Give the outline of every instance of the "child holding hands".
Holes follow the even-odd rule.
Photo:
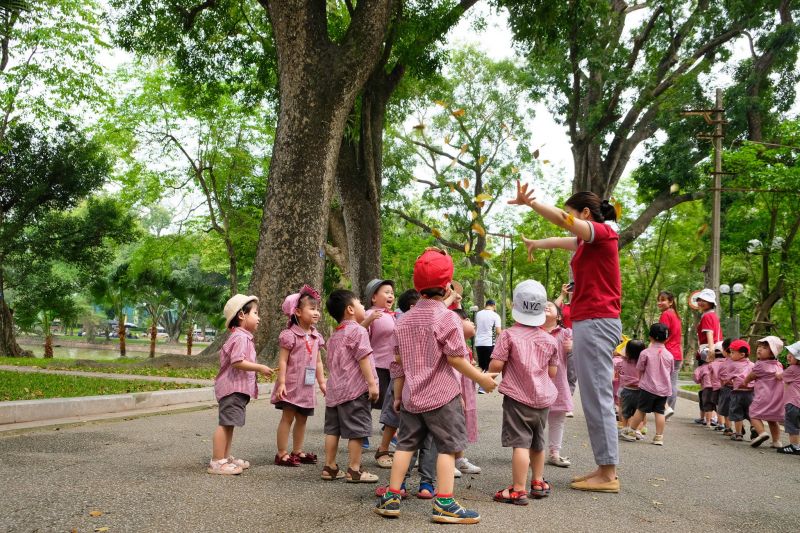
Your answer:
[[[377,482],[378,477],[361,469],[362,442],[372,431],[371,404],[378,396],[378,382],[367,331],[359,324],[364,318],[364,307],[353,292],[345,290],[334,290],[326,301],[327,312],[339,323],[328,341],[327,360],[329,375],[327,383],[325,421],[324,427],[326,459],[322,474],[322,480],[335,480],[345,476],[339,469],[336,458],[340,436],[348,439],[349,463],[346,477],[346,482]]]
[[[494,497],[495,501],[520,505],[528,505],[528,497],[538,499],[549,496],[552,487],[543,478],[545,458],[545,438],[544,434],[549,408],[557,399],[559,392],[552,380],[557,376],[559,352],[556,339],[541,327],[546,321],[547,296],[544,287],[536,281],[526,279],[514,288],[512,315],[516,323],[501,333],[493,352],[489,369],[493,372],[502,372],[502,380],[498,391],[504,395],[501,441],[503,447],[512,447],[512,485],[497,492]],[[533,470],[529,494],[526,488],[527,472]]]
[[[751,423],[758,434],[751,442],[751,447],[758,447],[772,436],[772,448],[779,448],[780,431],[779,422],[783,421],[784,415],[783,390],[782,384],[776,377],[782,372],[783,368],[777,357],[783,349],[783,341],[775,336],[768,336],[758,340],[757,353],[757,360],[751,372],[744,381],[745,386],[754,381],[754,396],[749,411]],[[764,420],[768,423],[770,431],[766,432],[764,426]]]
[[[316,405],[315,382],[319,384],[321,392],[325,395],[326,387],[320,351],[326,345],[322,336],[314,327],[320,318],[320,297],[318,292],[306,284],[299,292],[287,296],[282,305],[282,310],[289,318],[286,329],[281,332],[279,338],[280,347],[278,376],[270,402],[283,411],[277,430],[277,445],[278,451],[273,462],[278,466],[297,467],[301,464],[317,464],[317,458],[315,454],[303,451],[306,424],[308,416],[312,416]],[[289,432],[292,431],[293,444],[292,453],[288,451]]]
[[[743,423],[745,419],[750,420],[749,409],[753,399],[753,390],[751,385],[745,382],[748,375],[752,372],[754,365],[748,358],[750,350],[749,344],[740,338],[732,342],[730,346],[731,356],[729,379],[732,388],[729,411],[729,420],[734,423],[735,431],[730,440],[742,441],[744,437],[744,430]],[[752,435],[753,439],[758,435]]]
[[[224,308],[226,327],[230,329],[231,334],[220,352],[220,369],[215,380],[215,395],[219,404],[219,424],[213,436],[212,458],[207,470],[210,474],[232,475],[239,474],[250,465],[248,461],[234,458],[230,453],[234,427],[245,425],[245,409],[251,398],[258,398],[257,372],[269,377],[273,373],[272,369],[256,362],[256,353],[253,337],[260,320],[258,314],[258,297],[238,294],[228,300]]]

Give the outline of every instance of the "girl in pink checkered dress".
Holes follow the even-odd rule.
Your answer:
[[[282,331],[279,337],[280,346],[278,376],[271,398],[271,403],[283,411],[277,430],[277,453],[274,461],[275,465],[293,467],[303,464],[317,464],[317,455],[303,450],[307,417],[313,415],[316,402],[316,382],[324,396],[326,389],[326,384],[320,352],[325,346],[325,341],[315,327],[321,316],[319,292],[306,284],[299,292],[286,297],[281,309],[289,318],[286,329]],[[293,448],[289,454],[288,443],[290,430],[293,438]]]

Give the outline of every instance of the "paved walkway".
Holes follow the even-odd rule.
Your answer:
[[[161,376],[154,376],[131,374],[110,373],[100,372],[81,371],[46,369],[35,367],[9,365],[0,365],[0,371],[11,371],[31,373],[53,374],[113,379],[124,380],[138,380],[171,383],[196,384],[209,386],[213,386],[214,380],[188,378]]]
[[[0,486],[7,487],[0,501],[0,531],[95,531],[106,526],[109,531],[359,531],[443,531],[429,521],[430,503],[414,499],[405,502],[401,519],[388,521],[372,513],[374,486],[319,481],[320,467],[284,468],[271,465],[275,451],[274,436],[279,414],[265,399],[250,404],[245,427],[236,431],[233,452],[252,461],[253,468],[236,478],[207,475],[204,468],[210,454],[210,437],[216,425],[216,410],[210,409],[115,422],[107,421],[57,429],[37,430],[14,436],[0,436]],[[621,443],[621,495],[582,493],[568,489],[569,478],[593,467],[584,420],[578,408],[575,419],[568,419],[564,453],[574,461],[573,469],[546,468],[546,476],[554,486],[553,495],[523,508],[491,502],[492,493],[510,482],[510,451],[499,446],[501,396],[494,394],[478,397],[481,440],[467,451],[470,459],[484,468],[484,473],[457,481],[457,498],[482,512],[482,522],[468,531],[761,531],[798,532],[800,527],[797,505],[800,482],[800,456],[780,456],[768,448],[753,450],[745,443],[736,443],[691,423],[698,406],[682,398],[666,433],[666,444],[663,448],[644,443]],[[307,449],[321,454],[323,417],[320,408],[308,423]],[[376,469],[371,458],[365,458],[365,466],[386,481],[389,471]],[[103,516],[91,517],[91,511],[101,511]],[[346,461],[342,444],[340,462]]]

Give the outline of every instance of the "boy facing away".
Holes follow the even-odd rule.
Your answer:
[[[466,449],[466,424],[461,402],[461,384],[453,369],[468,377],[490,392],[496,387],[494,380],[495,374],[483,374],[469,363],[461,320],[444,305],[443,301],[449,289],[453,273],[453,260],[443,251],[436,248],[429,248],[415,261],[413,278],[415,287],[421,294],[421,299],[404,317],[395,330],[395,353],[401,364],[401,373],[395,380],[395,402],[400,404],[400,426],[388,490],[381,496],[374,511],[383,517],[399,517],[401,501],[401,485],[414,452],[420,447],[428,435],[432,435],[438,451],[437,468],[439,491],[433,502],[432,521],[442,523],[477,523],[481,519],[477,511],[464,509],[453,497],[455,454]]]

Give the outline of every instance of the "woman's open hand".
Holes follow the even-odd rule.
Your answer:
[[[517,196],[513,199],[508,201],[507,203],[513,205],[529,205],[535,200],[534,189],[528,190],[528,184],[521,184],[519,180],[517,180]]]
[[[533,262],[533,251],[538,248],[536,240],[529,239],[522,235],[521,234],[521,238],[527,249],[527,258],[528,262]]]

